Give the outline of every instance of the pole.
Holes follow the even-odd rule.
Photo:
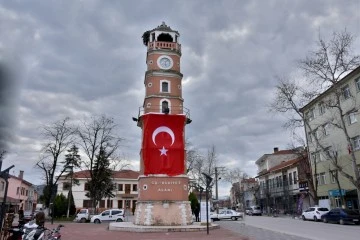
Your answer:
[[[215,181],[216,195],[216,200],[218,200],[218,169],[219,168],[215,167]]]
[[[209,235],[209,218],[208,214],[209,216],[208,211],[208,192],[209,190],[207,185],[206,187],[206,211],[207,225],[207,235]]]
[[[70,210],[71,201],[72,193],[72,188],[73,172],[73,167],[71,167],[71,171],[70,186],[68,200],[67,216],[67,218],[69,218]]]

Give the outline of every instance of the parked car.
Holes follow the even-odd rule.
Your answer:
[[[243,218],[243,213],[237,212],[235,210],[227,209],[225,210],[220,210],[218,214],[214,212],[210,213],[210,219],[214,220],[212,221],[227,219],[236,220],[240,218]]]
[[[90,221],[92,216],[89,209],[80,209],[76,215],[75,219],[74,220],[75,222],[79,222],[84,223]]]
[[[326,213],[329,212],[329,209],[324,207],[310,207],[302,213],[302,218],[304,221],[307,220],[314,220],[315,222],[321,219],[321,216]]]
[[[323,215],[322,216],[321,218],[324,223],[329,223],[327,222],[344,224],[353,223],[359,225],[360,225],[360,214],[357,212],[353,210],[344,209],[338,208],[336,208],[329,211],[329,212]]]
[[[250,215],[250,213],[252,209],[252,208],[249,207],[245,209],[245,213],[246,215]]]
[[[34,212],[30,210],[26,210],[25,212],[24,210],[24,220],[27,221],[31,221],[34,217]]]
[[[124,210],[122,209],[110,209],[104,211],[98,215],[92,216],[90,221],[94,223],[109,222],[111,221],[122,222],[124,221]]]
[[[250,206],[251,210],[249,210],[249,215],[254,216],[252,215],[257,215],[261,216],[262,215],[262,211],[260,207],[258,206],[251,206],[251,208]]]

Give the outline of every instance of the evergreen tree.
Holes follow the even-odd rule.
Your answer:
[[[97,204],[104,198],[111,198],[115,196],[113,193],[114,187],[112,180],[112,171],[110,168],[110,162],[107,156],[108,155],[105,150],[101,147],[99,152],[94,163],[92,170],[93,176],[88,182],[89,189],[86,194],[92,201],[93,208],[96,208]]]

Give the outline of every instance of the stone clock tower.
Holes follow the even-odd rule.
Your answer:
[[[142,130],[142,148],[140,152],[140,172],[138,188],[139,193],[135,212],[134,225],[168,226],[187,225],[192,224],[192,216],[190,204],[188,197],[189,180],[186,174],[186,166],[184,142],[184,127],[191,122],[188,110],[183,107],[182,88],[182,75],[180,71],[181,47],[178,41],[180,36],[177,31],[173,30],[163,22],[160,26],[148,31],[143,34],[143,41],[147,49],[146,61],[147,69],[144,79],[145,95],[143,105],[140,109],[138,118],[132,118]],[[151,154],[147,154],[148,149],[145,143],[152,143],[154,149]],[[155,121],[159,122],[159,125],[151,128]],[[178,129],[177,133],[174,128]]]

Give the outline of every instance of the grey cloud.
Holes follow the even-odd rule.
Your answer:
[[[326,36],[337,30],[342,30],[345,26],[351,32],[359,35],[358,1],[350,0],[346,2],[320,0],[311,2],[298,0],[292,1],[238,1],[234,0],[220,1],[198,0],[166,1],[1,1],[0,6],[0,49],[5,47],[20,57],[25,66],[21,70],[26,79],[21,94],[16,93],[20,108],[13,102],[10,108],[11,116],[17,124],[12,133],[14,137],[11,146],[15,148],[13,143],[19,141],[15,150],[18,155],[10,155],[8,160],[32,167],[38,156],[37,147],[40,143],[39,126],[67,116],[75,120],[93,114],[105,114],[113,117],[119,126],[119,135],[125,138],[124,151],[129,158],[136,161],[139,157],[141,131],[130,118],[137,115],[145,93],[143,82],[144,78],[146,51],[141,38],[143,32],[156,27],[164,21],[181,34],[180,41],[182,45],[182,72],[186,82],[183,86],[184,105],[191,110],[192,123],[186,127],[186,136],[198,148],[204,151],[214,143],[221,158],[229,164],[233,163],[246,169],[250,175],[256,175],[254,161],[264,153],[271,152],[273,147],[285,148],[291,140],[288,132],[281,128],[283,117],[270,115],[267,110],[274,89],[276,75],[293,74],[296,60],[303,57],[313,47],[319,31]],[[360,44],[357,40],[354,47],[359,52]]]

